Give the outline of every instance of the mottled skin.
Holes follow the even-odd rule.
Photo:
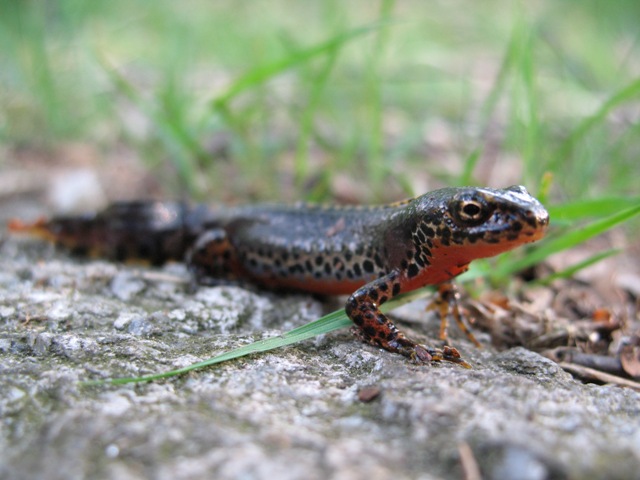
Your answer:
[[[284,288],[323,294],[347,294],[346,311],[364,340],[417,361],[447,360],[465,364],[455,349],[447,347],[442,351],[425,347],[407,338],[379,309],[380,305],[397,295],[427,285],[441,285],[465,271],[472,260],[494,255],[542,238],[548,225],[548,213],[522,186],[515,186],[501,190],[472,187],[441,189],[407,201],[375,207],[345,207],[310,205],[257,205],[216,210],[168,202],[136,202],[115,204],[100,214],[86,217],[58,218],[29,225],[11,222],[10,229],[39,234],[81,253],[97,253],[117,259],[142,258],[158,264],[171,259],[186,259],[197,279],[204,284],[224,280],[246,280],[271,288]],[[449,288],[441,290],[451,296]]]

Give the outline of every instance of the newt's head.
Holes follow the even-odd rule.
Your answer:
[[[424,212],[425,228],[430,234],[433,229],[432,243],[443,250],[450,250],[451,255],[458,257],[460,262],[468,262],[477,258],[489,257],[514,248],[522,244],[538,240],[544,236],[549,223],[549,214],[539,201],[530,195],[523,186],[513,186],[505,189],[494,189],[474,187],[455,188],[439,190],[419,198],[415,208]]]

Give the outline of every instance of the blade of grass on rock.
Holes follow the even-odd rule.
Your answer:
[[[264,352],[303,341],[307,339],[353,325],[344,310],[338,310],[309,323],[296,328],[282,335],[258,341],[226,352],[209,359],[175,370],[138,377],[128,377],[80,382],[82,386],[118,385],[151,381],[172,377],[234,359],[257,353]],[[385,312],[425,296],[430,293],[430,289],[426,288],[402,295],[382,305],[381,310]]]

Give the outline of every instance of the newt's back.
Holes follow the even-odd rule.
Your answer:
[[[241,276],[270,287],[282,287],[327,294],[350,293],[356,288],[387,273],[390,265],[385,260],[384,246],[385,234],[397,218],[402,215],[403,209],[397,205],[370,207],[341,207],[301,204],[292,206],[276,205],[247,206],[234,209],[209,225],[223,229],[234,256],[233,270],[237,270]]]

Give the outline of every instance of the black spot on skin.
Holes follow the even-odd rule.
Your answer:
[[[393,296],[399,295],[401,287],[400,283],[394,283],[393,286],[392,292]]]
[[[354,272],[358,277],[362,275],[362,270],[359,263],[355,263],[353,267]]]
[[[379,290],[383,292],[387,292],[389,287],[387,283],[383,283],[379,286]]]
[[[350,269],[346,271],[346,275],[349,279],[353,279],[354,278],[354,274],[352,270]]]
[[[374,261],[377,267],[382,268],[383,266],[383,264],[382,259],[378,253],[377,252],[374,256]]]
[[[368,326],[364,328],[363,327],[363,332],[365,335],[366,336],[370,338],[374,337],[376,335],[376,331],[373,327],[369,326]]]
[[[309,271],[309,273],[313,272],[313,265],[311,261],[310,260],[306,260],[305,263],[305,267],[308,273]]]
[[[453,233],[452,237],[452,241],[457,244],[459,244],[463,243],[467,235],[466,232],[457,231]]]
[[[513,231],[518,232],[522,230],[523,226],[521,222],[516,221],[512,223],[511,227]]]
[[[378,303],[381,304],[385,303],[388,299],[389,298],[385,295],[383,295],[379,298]]]
[[[481,236],[477,233],[469,233],[467,237],[467,241],[472,244],[476,242],[480,237]]]
[[[374,266],[373,262],[369,260],[365,260],[364,262],[363,260],[362,266],[365,272],[370,273],[372,273],[374,270]]]
[[[535,228],[537,226],[537,222],[535,217],[529,217],[525,218],[525,220],[528,225]]]
[[[315,259],[315,265],[318,266],[322,265],[323,261],[324,261],[323,257],[319,255]]]
[[[304,269],[302,265],[298,264],[292,264],[294,265],[290,265],[288,269],[290,274],[300,273],[300,274],[304,273]]]
[[[435,236],[435,232],[433,228],[429,227],[425,227],[424,232],[426,236],[432,238]]]
[[[407,274],[409,278],[413,278],[413,277],[417,276],[420,270],[417,264],[410,264],[407,270]]]
[[[358,245],[355,250],[355,254],[358,256],[362,256],[364,253],[364,246],[362,245]]]
[[[376,290],[372,290],[369,294],[370,297],[373,301],[377,301],[378,299],[378,292]]]
[[[353,256],[352,252],[347,250],[347,251],[344,252],[344,257],[347,262],[352,261],[350,260],[354,257]]]
[[[327,262],[324,266],[324,270],[327,275],[330,275],[332,271],[332,268],[330,264],[328,263]]]

